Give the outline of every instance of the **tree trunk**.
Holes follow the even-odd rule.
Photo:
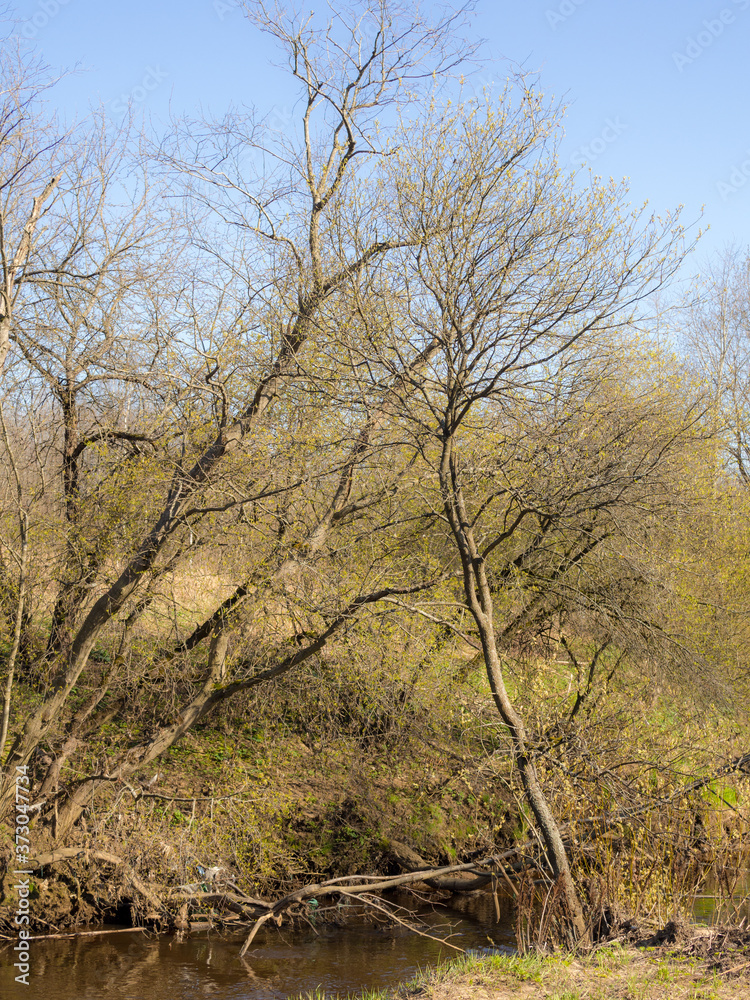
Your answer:
[[[487,674],[496,707],[509,732],[515,762],[518,768],[526,797],[543,840],[554,877],[562,885],[575,944],[582,946],[590,945],[590,935],[573,879],[561,834],[538,778],[523,721],[510,700],[504,683],[494,627],[492,595],[486,572],[485,562],[476,545],[472,524],[466,510],[451,434],[445,433],[439,475],[445,513],[461,559],[465,599],[478,629]]]

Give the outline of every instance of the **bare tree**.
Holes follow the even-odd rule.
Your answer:
[[[10,39],[2,42],[3,72],[0,91],[0,370],[4,364],[9,350],[15,309],[39,274],[38,252],[47,235],[47,216],[53,203],[61,171],[67,157],[66,138],[54,120],[46,115],[42,106],[42,96],[51,83],[43,68],[28,61]]]
[[[669,449],[698,415],[688,408],[673,431],[652,440],[637,433],[642,416],[633,418],[619,400],[615,412],[598,397],[596,387],[607,384],[615,336],[635,323],[638,303],[672,275],[681,257],[673,218],[661,227],[636,215],[622,217],[620,204],[625,192],[612,187],[581,192],[558,174],[544,144],[553,121],[539,104],[519,107],[517,114],[530,139],[517,158],[507,154],[508,104],[477,108],[468,128],[462,116],[433,123],[411,170],[403,160],[398,167],[407,179],[401,209],[409,218],[440,211],[447,222],[441,234],[412,253],[409,269],[409,328],[438,338],[440,348],[411,401],[403,404],[439,486],[440,516],[459,556],[465,606],[474,620],[494,701],[508,732],[516,765],[554,875],[562,885],[575,938],[585,942],[588,932],[559,828],[535,771],[534,739],[508,694],[503,671],[502,640],[530,611],[529,593],[541,597],[580,570],[587,556],[617,530],[612,510],[645,495],[639,484],[658,469]],[[589,405],[598,416],[582,421]]]
[[[710,388],[713,406],[714,431],[724,443],[727,466],[746,486],[750,481],[750,259],[737,250],[730,250],[716,261],[699,286],[698,295],[689,306],[679,327],[697,371]]]
[[[102,120],[93,121],[87,140],[78,142],[75,159],[63,172],[57,186],[57,198],[48,215],[55,229],[39,252],[40,268],[35,277],[35,297],[15,315],[12,338],[32,380],[46,387],[54,412],[52,419],[58,431],[64,524],[64,552],[47,651],[52,657],[68,646],[76,619],[114,539],[110,528],[91,538],[93,519],[84,517],[113,473],[112,461],[103,461],[102,449],[116,445],[122,459],[138,456],[158,432],[159,419],[149,421],[141,411],[144,393],[155,399],[158,388],[164,391],[164,377],[156,375],[155,364],[168,336],[154,315],[153,296],[171,270],[170,232],[165,219],[157,217],[148,178],[135,162],[125,130],[113,130]],[[100,451],[99,475],[91,475],[91,451]],[[118,413],[121,397],[128,398],[127,413]],[[123,173],[128,174],[128,191],[121,190]]]
[[[56,188],[61,222],[35,302],[12,322],[20,358],[59,410],[56,524],[65,542],[49,654],[52,678],[40,705],[14,722],[6,766],[29,762],[44,744],[54,757],[37,786],[38,805],[55,838],[65,837],[97,789],[126,778],[165,751],[218,705],[318,657],[368,613],[429,613],[416,596],[459,581],[459,605],[474,621],[496,706],[511,735],[512,752],[552,868],[567,901],[575,938],[586,940],[587,929],[558,825],[536,771],[534,738],[505,690],[502,644],[532,620],[573,606],[571,582],[616,531],[624,509],[645,497],[695,414],[675,411],[674,427],[654,435],[654,409],[617,400],[613,342],[634,327],[640,301],[669,278],[680,261],[679,227],[625,212],[626,189],[613,184],[582,190],[560,175],[553,153],[558,114],[521,76],[495,101],[443,102],[434,84],[472,49],[456,40],[461,14],[431,24],[408,7],[381,3],[339,13],[326,26],[254,3],[246,8],[254,24],[280,42],[301,95],[297,116],[282,133],[238,110],[219,123],[182,122],[156,154],[182,209],[181,252],[169,278],[154,260],[152,209],[139,203],[107,213],[116,164],[99,154]],[[57,787],[62,767],[100,725],[120,711],[146,720],[140,737],[113,745],[105,766]],[[187,626],[170,587],[201,552],[221,571]],[[170,611],[174,619],[135,665],[131,637],[146,619]],[[91,267],[52,268],[66,239],[89,254]],[[577,588],[578,608],[594,613],[602,595]],[[105,642],[111,654],[105,668],[92,663],[91,653]],[[132,392],[139,419],[123,420]],[[83,685],[87,698],[73,709],[71,693]]]
[[[291,491],[311,478],[305,469],[282,483],[278,468],[265,482],[255,466],[240,485],[231,478],[254,457],[268,470],[279,461],[279,451],[260,433],[273,404],[280,410],[296,384],[318,387],[331,380],[345,289],[393,252],[424,239],[424,232],[406,231],[389,218],[382,194],[372,221],[357,211],[353,177],[367,177],[367,168],[358,168],[360,153],[375,154],[377,129],[373,119],[380,109],[397,105],[408,81],[413,91],[421,78],[427,86],[462,54],[451,40],[455,17],[433,26],[407,12],[381,5],[365,16],[374,23],[365,46],[360,21],[337,20],[322,32],[283,13],[256,9],[256,21],[282,41],[303,94],[299,139],[293,158],[283,139],[273,150],[278,168],[289,176],[277,191],[278,173],[269,173],[270,191],[258,191],[225,176],[226,150],[217,156],[201,142],[186,155],[183,133],[165,159],[197,184],[188,184],[191,212],[208,184],[204,202],[237,238],[213,243],[192,223],[192,243],[198,252],[206,252],[231,280],[217,285],[224,330],[216,337],[205,324],[206,308],[191,305],[190,283],[175,288],[175,307],[189,317],[196,332],[192,354],[206,364],[205,387],[213,405],[194,412],[181,434],[183,449],[171,459],[171,480],[149,527],[122,564],[115,580],[99,582],[98,596],[60,647],[48,695],[18,731],[7,764],[28,760],[41,739],[59,725],[71,691],[86,668],[93,645],[122,612],[131,622],[149,606],[149,586],[184,557],[202,523],[224,512],[245,514],[276,497],[288,506]],[[276,650],[237,668],[238,680],[225,684],[227,639],[221,626],[230,607],[225,601],[185,645],[212,637],[206,672],[174,725],[165,727],[121,764],[123,768],[160,752],[224,697],[286,670],[315,652],[361,610],[394,590],[393,584],[359,588],[343,601],[309,642],[293,634]],[[369,435],[382,419],[376,413],[361,424],[351,448],[340,448],[331,467],[321,473],[333,486],[323,511],[307,510],[314,520],[302,549],[311,554],[321,547],[331,526],[351,511],[352,472],[367,452]],[[111,352],[117,345],[105,333],[112,316],[98,289],[94,298],[65,303],[64,349],[77,366],[75,345],[90,332],[72,322],[93,307],[104,331],[96,336]],[[270,572],[264,558],[261,581],[274,591],[299,560],[281,555]],[[251,365],[238,365],[230,353],[256,340]],[[207,139],[237,144],[238,133],[225,123]],[[97,433],[81,435],[70,452],[68,478],[77,474],[73,459],[81,445],[95,439]],[[119,249],[102,272],[122,277]],[[95,365],[114,379],[109,353]],[[395,590],[412,591],[428,584],[423,581],[396,584]],[[76,384],[83,389],[91,378],[91,365],[82,370]],[[419,366],[425,351],[418,348],[404,366]],[[374,400],[389,398],[388,384],[374,388]],[[85,571],[78,577],[88,589],[97,584]],[[245,144],[265,150],[261,140],[251,134]],[[60,301],[51,301],[59,324]],[[221,200],[228,191],[232,207]],[[67,721],[75,729],[83,719]],[[228,302],[235,316],[225,316]],[[242,214],[231,214],[239,202]]]

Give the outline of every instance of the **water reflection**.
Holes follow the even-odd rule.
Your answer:
[[[32,941],[30,986],[16,983],[12,945],[3,949],[0,964],[0,996],[5,1000],[189,1000],[206,997],[224,1000],[279,1000],[320,987],[329,993],[355,993],[365,987],[381,988],[395,985],[454,953],[442,943],[414,935],[405,930],[355,926],[344,929],[323,924],[295,936],[283,930],[262,932],[243,961],[238,958],[242,936],[200,935],[181,941],[169,937],[155,938],[134,932],[100,937]],[[495,903],[489,891],[451,897],[449,908],[420,905],[415,909],[429,933],[471,951],[514,951],[512,902],[500,897],[500,923],[496,919]],[[727,907],[717,908],[714,886],[695,900],[694,915],[699,922],[712,923],[733,916]],[[747,895],[750,890],[750,876],[737,887],[738,901],[745,897],[739,915],[750,917]],[[414,897],[405,894],[389,897],[414,911]]]
[[[241,961],[238,957],[241,937],[198,936],[181,942],[173,938],[150,939],[143,934],[118,934],[109,936],[32,942],[30,986],[15,983],[9,949],[4,950],[0,979],[0,996],[7,1000],[175,1000],[214,997],[223,1000],[286,1000],[287,996],[321,987],[328,992],[352,993],[364,987],[388,987],[408,978],[453,953],[445,945],[407,932],[362,926],[345,929],[323,927],[292,937],[282,931],[268,931]],[[500,925],[496,922],[492,898],[480,897],[458,897],[461,912],[421,908],[420,916],[435,937],[445,937],[466,950],[513,950],[509,902],[503,901]]]
[[[742,873],[733,889],[731,897],[727,899],[727,892],[722,892],[715,878],[711,879],[706,886],[705,891],[697,895],[693,907],[693,915],[696,922],[710,925],[725,922],[737,924],[744,919],[746,923],[750,922],[750,871]]]

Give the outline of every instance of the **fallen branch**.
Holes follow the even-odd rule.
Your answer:
[[[433,888],[454,891],[467,891],[490,882],[494,873],[481,870],[489,865],[499,869],[507,880],[508,875],[502,864],[532,845],[529,841],[504,852],[475,861],[436,868],[424,867],[398,875],[381,878],[373,875],[343,876],[302,887],[273,903],[249,897],[240,892],[218,891],[188,891],[177,889],[164,890],[171,901],[212,903],[225,906],[229,911],[255,921],[239,955],[243,957],[262,925],[270,919],[280,924],[282,914],[293,905],[317,896],[343,895],[357,897],[385,891],[417,882],[423,882]],[[93,859],[121,867],[135,890],[143,896],[157,914],[165,911],[164,904],[138,877],[122,858],[106,852],[79,847],[58,849],[29,861],[29,868],[34,870],[82,857],[86,860]],[[465,880],[444,878],[461,872],[475,875],[475,879]]]
[[[221,905],[236,914],[254,919],[259,915],[257,911],[268,911],[272,905],[261,900],[246,898],[231,892],[213,892],[209,891],[199,892],[175,891],[169,893],[170,900],[179,901],[194,901],[209,904]]]
[[[431,877],[423,879],[430,888],[453,892],[468,892],[475,891],[487,885],[493,877],[493,873],[482,873],[468,879],[461,879],[446,877],[439,878]],[[406,872],[423,871],[429,869],[429,863],[407,845],[399,841],[391,840],[389,844],[390,852]]]
[[[236,798],[244,793],[247,786],[247,784],[241,789],[235,792],[220,796],[204,796],[200,795],[192,796],[180,796],[163,793],[151,792],[132,787],[129,783],[123,781],[123,790],[129,792],[135,801],[142,799],[158,799],[171,802],[190,803],[215,803]],[[248,794],[248,801],[252,800],[253,796]]]
[[[733,974],[742,970],[746,968],[750,967],[750,960],[739,965],[723,971],[722,974],[723,975]]]
[[[361,896],[351,896],[355,899],[361,898],[371,907],[384,913],[392,920],[398,923],[417,935],[421,936],[453,949],[463,954],[466,954],[466,950],[448,941],[429,934],[416,926],[398,917],[392,910],[380,905],[373,898],[369,898],[366,894]],[[350,893],[342,891],[340,895],[350,896]]]
[[[71,938],[86,936],[96,936],[122,933],[149,932],[148,928],[144,927],[133,927],[129,928],[124,928],[102,929],[90,931],[81,931],[31,936],[27,939],[31,941],[52,939]]]
[[[240,952],[240,957],[244,956],[262,925],[271,918],[280,923],[281,914],[295,904],[311,898],[340,894],[355,896],[384,891],[414,882],[423,882],[459,872],[472,872],[483,877],[489,873],[477,869],[490,864],[496,865],[505,860],[518,854],[522,846],[494,856],[487,857],[478,862],[471,862],[434,869],[419,870],[396,876],[387,877],[378,879],[373,876],[345,876],[318,883],[305,886],[276,901],[267,912],[257,919]],[[359,879],[368,880],[360,885],[344,885]]]
[[[105,852],[81,848],[60,848],[50,853],[39,855],[35,858],[29,860],[28,867],[32,870],[48,867],[61,861],[72,860],[83,855],[86,861],[90,858],[121,866],[124,862],[122,858]]]

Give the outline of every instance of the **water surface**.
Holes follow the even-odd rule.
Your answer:
[[[203,934],[180,941],[173,937],[151,938],[141,933],[120,933],[101,937],[31,941],[29,987],[15,983],[9,949],[4,949],[0,971],[0,996],[5,1000],[185,1000],[208,997],[224,1000],[279,1000],[321,987],[327,992],[355,993],[365,987],[388,987],[413,977],[416,973],[456,953],[442,944],[405,931],[357,925],[346,928],[320,926],[295,935],[276,929],[260,934],[242,961],[238,956],[243,937]],[[509,902],[503,901],[502,923],[496,924],[492,899],[483,896],[458,903],[465,913],[420,907],[420,917],[430,933],[468,949],[487,951],[514,949]]]

